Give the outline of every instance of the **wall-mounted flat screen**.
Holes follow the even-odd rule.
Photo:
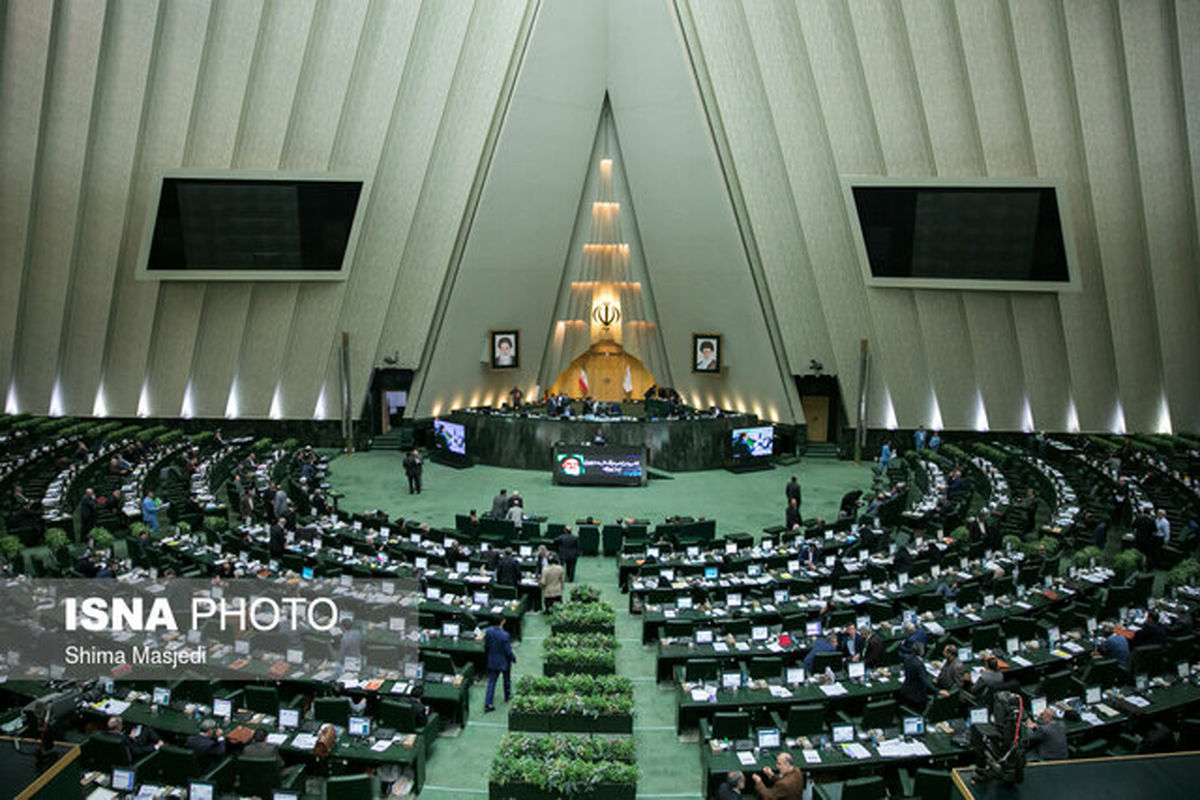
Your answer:
[[[435,447],[443,451],[459,455],[466,455],[466,430],[464,425],[436,419],[433,422]]]
[[[222,172],[179,170],[161,176],[150,212],[139,265],[138,278],[164,280],[340,280],[351,260],[365,198],[364,180],[334,175],[300,176],[277,173],[237,171]]]
[[[773,436],[774,430],[772,426],[759,427],[735,429],[731,431],[731,454],[733,459],[738,460],[748,458],[767,458],[773,453]]]
[[[1061,193],[1051,184],[1035,181],[1025,184],[1003,181],[978,180],[967,185],[956,185],[947,180],[913,181],[889,179],[846,179],[851,217],[858,224],[859,252],[868,286],[907,288],[1013,289],[1051,291],[1073,286],[1069,238],[1065,232]]]
[[[558,444],[554,450],[553,482],[557,484],[570,485],[581,485],[586,484],[640,486],[646,483],[646,448],[630,445],[577,445]]]

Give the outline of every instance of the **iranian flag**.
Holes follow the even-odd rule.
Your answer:
[[[584,395],[590,394],[590,390],[586,370],[582,367],[581,367],[579,379],[579,386]]]

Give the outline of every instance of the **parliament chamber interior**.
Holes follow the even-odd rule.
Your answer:
[[[1200,753],[1200,258],[1197,188],[1200,4],[1186,0],[650,0],[8,0],[0,15],[0,685],[0,800],[372,800],[385,797],[433,800],[1020,800],[1191,796]]]

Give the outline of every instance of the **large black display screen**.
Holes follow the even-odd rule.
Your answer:
[[[1054,187],[1002,187],[854,186],[852,190],[872,278],[884,279],[970,280],[1066,283],[1070,279],[1059,208]]]
[[[277,271],[325,273],[341,271],[363,186],[362,181],[232,179],[163,177],[146,268],[148,273]]]
[[[555,446],[554,453],[553,479],[556,484],[577,485],[619,485],[638,486],[645,484],[645,472],[646,456],[644,447],[625,445],[578,445],[560,444]]]

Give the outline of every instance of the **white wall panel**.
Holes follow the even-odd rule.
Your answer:
[[[134,276],[155,170],[182,164],[202,60],[212,4],[204,2],[166,4],[163,8],[139,132],[137,160],[133,167],[132,187],[126,212],[106,342],[102,384],[110,416],[131,416],[136,413],[150,348],[159,286],[153,282],[138,282]],[[177,407],[156,409],[151,398],[150,413],[177,414]]]
[[[1079,107],[1083,147],[1088,169],[1097,234],[1117,368],[1119,396],[1129,430],[1152,430],[1157,422],[1162,387],[1160,347],[1157,339],[1141,215],[1124,68],[1116,10],[1111,3],[1069,2],[1065,6],[1067,31]]]
[[[22,410],[43,413],[49,409],[52,389],[57,370],[63,309],[71,279],[71,270],[80,203],[105,10],[103,5],[76,3],[64,5],[56,20],[55,46],[47,73],[46,100],[40,134],[40,156],[26,250],[27,268],[17,320],[18,339],[14,365],[18,399]]]
[[[36,199],[35,190],[41,150],[39,145],[48,66],[52,53],[55,6],[38,0],[14,0],[3,5],[4,23],[0,62],[0,162],[3,166],[4,188],[0,195],[0,241],[6,244],[0,248],[0,392],[9,393],[18,332],[17,325],[26,266],[28,241]]]
[[[1130,114],[1146,240],[1146,256],[1152,281],[1154,314],[1162,358],[1162,379],[1172,416],[1178,415],[1185,428],[1200,420],[1200,371],[1195,368],[1200,345],[1200,298],[1195,277],[1200,268],[1196,260],[1196,221],[1191,209],[1190,174],[1180,167],[1189,159],[1186,123],[1180,101],[1182,88],[1173,51],[1174,35],[1171,2],[1123,2],[1119,5],[1125,64],[1129,82]]]

